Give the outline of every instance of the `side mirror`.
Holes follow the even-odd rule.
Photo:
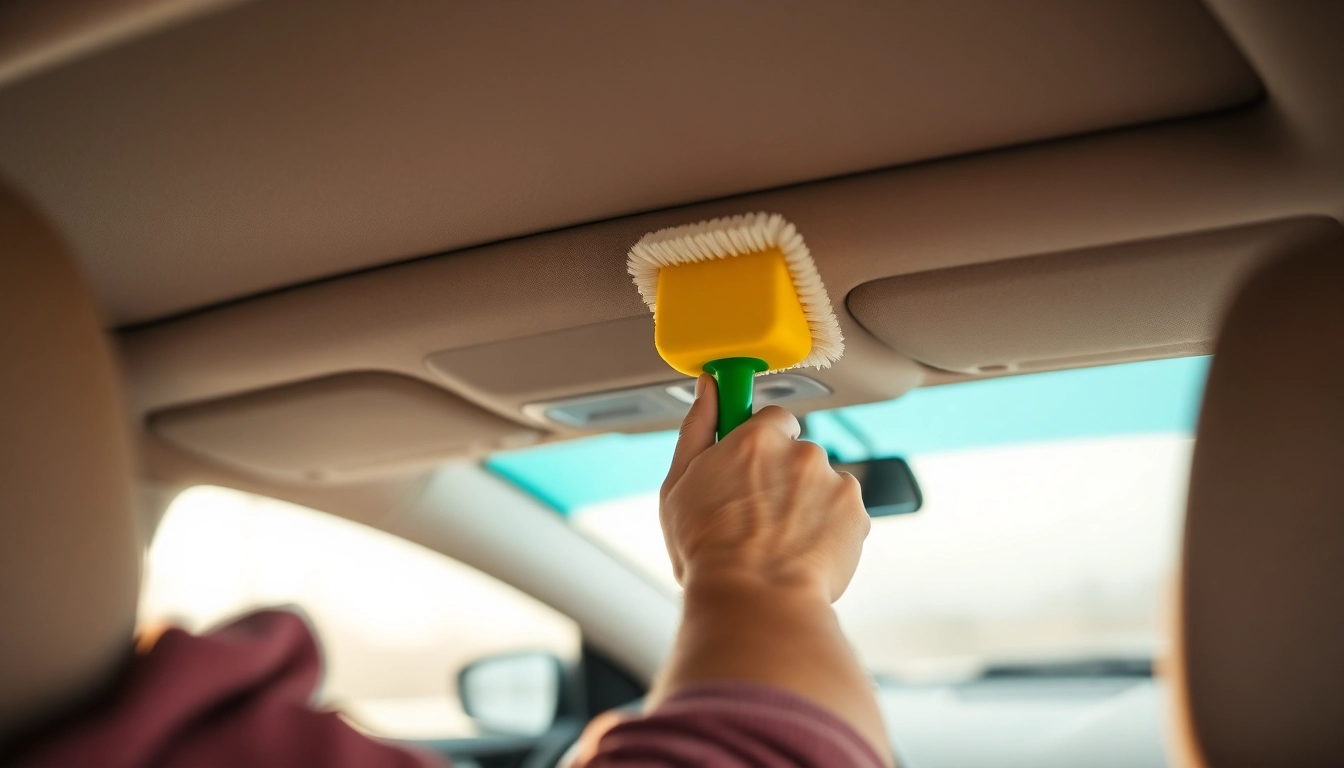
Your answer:
[[[555,721],[559,707],[565,671],[561,661],[550,653],[526,652],[489,657],[475,662],[462,669],[458,676],[458,692],[464,711],[486,732],[522,736],[538,736],[546,732]]]
[[[913,513],[922,507],[922,494],[912,470],[903,458],[895,457],[851,463],[833,463],[834,470],[851,472],[859,481],[862,489],[863,502],[870,516],[877,517]]]

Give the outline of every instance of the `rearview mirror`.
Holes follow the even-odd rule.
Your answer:
[[[470,664],[458,674],[458,692],[464,711],[486,732],[524,736],[537,736],[546,732],[555,721],[560,700],[564,669],[559,659],[549,654],[528,652],[490,657]]]
[[[903,458],[894,457],[851,463],[831,463],[834,469],[851,473],[860,481],[864,505],[871,517],[878,517],[912,513],[922,508],[922,494],[912,470]]]

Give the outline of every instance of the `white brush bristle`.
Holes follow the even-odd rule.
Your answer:
[[[737,256],[777,248],[782,252],[802,305],[812,335],[812,347],[808,356],[795,367],[827,368],[842,356],[844,349],[843,337],[833,309],[808,248],[794,226],[779,215],[764,212],[715,219],[694,224],[659,230],[645,235],[629,250],[628,271],[645,302],[652,312],[655,306],[659,271],[663,266]]]

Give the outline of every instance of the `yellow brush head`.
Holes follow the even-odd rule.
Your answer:
[[[834,313],[807,248],[793,226],[777,215],[760,213],[715,220],[649,233],[630,250],[627,268],[655,317],[655,344],[661,356],[678,372],[697,376],[708,361],[734,357],[763,359],[771,371],[806,365],[826,368],[843,353],[843,340]]]

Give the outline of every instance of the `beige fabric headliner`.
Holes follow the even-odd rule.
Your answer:
[[[1198,0],[963,0],[931,3],[831,2],[677,4],[596,2],[546,4],[271,0],[227,9],[0,90],[0,169],[29,191],[72,239],[113,322],[126,324],[336,273],[608,217],[935,157],[1215,110],[1253,100],[1260,91],[1254,75]]]
[[[1213,6],[1269,90],[1268,100],[1254,108],[799,186],[604,222],[477,248],[277,293],[122,334],[135,417],[161,409],[348,371],[381,369],[436,382],[496,413],[519,419],[518,396],[487,390],[461,377],[438,377],[424,362],[434,353],[646,315],[622,268],[625,249],[643,233],[661,227],[750,210],[776,210],[799,225],[837,302],[862,283],[888,276],[1177,235],[1303,215],[1344,216],[1344,81],[1335,75],[1344,69],[1344,6],[1333,4],[1217,4]],[[924,370],[884,345],[841,311],[848,355],[824,379],[836,396],[817,407],[889,398],[917,384],[953,380],[963,375]],[[597,390],[630,381],[627,370],[614,378],[565,383]],[[642,350],[627,346],[610,350],[613,357],[637,359]],[[662,376],[647,367],[637,376]],[[555,380],[537,375],[538,386]]]
[[[436,381],[423,361],[436,352],[643,315],[646,311],[624,274],[624,251],[643,233],[665,226],[751,210],[776,210],[800,226],[834,300],[873,278],[1210,230],[1306,214],[1344,216],[1344,82],[1333,75],[1344,68],[1344,51],[1335,41],[1344,24],[1334,6],[1273,4],[1219,8],[1270,90],[1269,102],[1247,110],[788,188],[578,227],[395,266],[270,295],[122,335],[135,414],[349,370],[387,370]],[[824,382],[836,392],[832,405],[889,398],[920,382],[919,369],[878,341],[843,311],[839,312],[849,349]],[[471,400],[517,419],[516,403],[439,379]]]

